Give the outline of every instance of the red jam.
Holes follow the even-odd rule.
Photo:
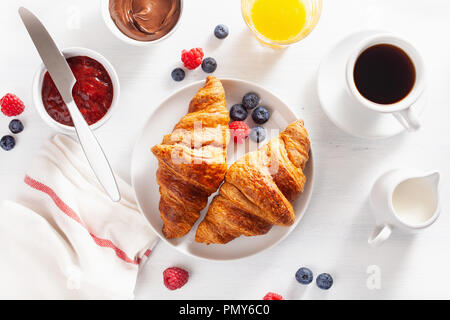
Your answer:
[[[77,56],[66,59],[77,81],[72,91],[72,95],[77,106],[88,124],[91,125],[100,120],[107,112],[111,105],[113,97],[113,85],[110,77],[104,66],[97,61],[86,56]],[[56,121],[64,125],[73,126],[72,120],[66,105],[63,100],[48,72],[47,71],[43,79],[42,92],[42,98],[44,106],[49,115]]]

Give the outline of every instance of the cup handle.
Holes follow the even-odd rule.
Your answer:
[[[369,237],[368,242],[370,245],[375,247],[380,245],[383,242],[389,238],[392,232],[392,231],[391,227],[386,224],[383,224],[385,225],[375,227],[375,228],[371,236]]]
[[[418,118],[413,109],[413,105],[407,109],[397,112],[393,113],[394,117],[398,120],[403,127],[409,131],[414,131],[418,130],[421,126],[420,122]]]

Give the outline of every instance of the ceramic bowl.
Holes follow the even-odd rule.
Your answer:
[[[118,103],[120,94],[120,88],[118,76],[113,66],[105,57],[94,51],[83,47],[72,47],[61,50],[64,56],[67,58],[75,56],[87,56],[97,61],[102,64],[110,76],[113,86],[113,99],[110,107],[107,113],[98,121],[90,126],[90,130],[94,130],[102,126],[111,116]],[[51,127],[57,131],[66,134],[75,134],[75,130],[74,127],[62,124],[53,119],[47,112],[42,101],[42,89],[43,79],[46,72],[45,66],[42,62],[35,74],[32,87],[32,94],[35,107],[42,119]]]
[[[118,38],[124,42],[131,45],[144,47],[147,46],[151,46],[155,44],[164,40],[174,33],[179,25],[182,18],[183,12],[183,0],[180,0],[180,15],[176,24],[167,34],[160,38],[152,41],[141,41],[133,39],[121,32],[112,19],[109,10],[109,0],[101,0],[101,10],[103,19],[106,25],[111,32]]]

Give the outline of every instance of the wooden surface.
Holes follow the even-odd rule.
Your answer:
[[[238,78],[253,81],[273,91],[302,115],[309,129],[315,154],[316,186],[309,209],[296,230],[279,245],[255,257],[229,263],[213,263],[184,256],[161,242],[154,251],[137,280],[136,298],[192,299],[261,299],[269,290],[279,293],[288,299],[352,299],[450,298],[450,253],[450,218],[447,214],[449,199],[450,128],[448,122],[450,115],[450,45],[446,35],[450,27],[450,3],[446,0],[419,1],[415,0],[324,0],[324,9],[318,26],[306,39],[286,50],[274,50],[260,46],[246,28],[240,13],[240,1],[186,0],[183,21],[172,37],[152,47],[131,47],[116,39],[105,26],[101,17],[99,0],[55,1],[9,0],[0,2],[0,36],[2,47],[0,62],[0,93],[13,92],[23,99],[28,107],[22,117],[26,130],[19,135],[16,148],[8,153],[0,151],[0,199],[14,199],[25,172],[41,143],[55,134],[39,117],[32,105],[31,84],[40,60],[17,14],[17,7],[22,4],[33,10],[45,23],[60,47],[83,46],[99,51],[115,66],[121,81],[121,104],[107,124],[96,132],[116,171],[127,180],[130,176],[130,154],[139,131],[148,116],[166,96],[183,86],[206,76],[200,69],[188,73],[184,82],[176,83],[170,79],[170,70],[179,65],[180,51],[185,48],[203,47],[207,56],[214,56],[219,64],[215,76]],[[371,141],[352,137],[335,127],[321,110],[315,88],[316,74],[321,59],[334,42],[347,34],[368,28],[385,29],[402,35],[416,45],[426,61],[428,82],[428,106],[422,117],[423,127],[418,133],[405,133],[390,139]],[[425,170],[434,169],[441,171],[442,214],[437,223],[424,232],[414,236],[396,233],[380,248],[372,249],[367,244],[367,238],[374,225],[367,199],[371,186],[378,176],[389,169],[402,166],[410,166]],[[328,271],[334,278],[335,284],[328,292],[321,291],[313,284],[307,287],[299,285],[293,277],[299,266],[309,266],[315,274]],[[169,266],[182,266],[192,273],[188,284],[180,290],[171,292],[162,285],[162,271]],[[223,41],[213,38],[213,29],[217,23],[228,24],[231,35]],[[0,115],[0,135],[8,133],[6,117]],[[373,281],[374,273],[380,275],[379,290]]]

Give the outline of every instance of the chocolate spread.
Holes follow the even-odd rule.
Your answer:
[[[181,0],[109,0],[109,9],[112,19],[120,31],[130,38],[140,41],[151,41],[159,39],[169,33],[176,24],[180,16],[181,6]]]

